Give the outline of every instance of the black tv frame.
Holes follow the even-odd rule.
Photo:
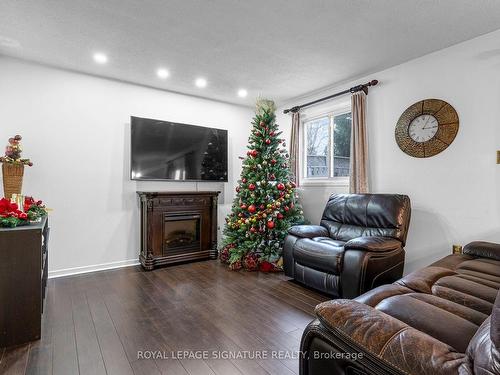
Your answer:
[[[228,130],[224,129],[217,128],[183,123],[171,121],[148,118],[144,117],[134,116],[130,116],[130,156],[129,164],[130,174],[130,180],[137,181],[154,181],[177,182],[185,183],[194,182],[205,182],[209,183],[228,182],[229,172],[229,147]],[[175,179],[169,179],[165,178],[161,179],[145,178],[140,178],[132,177],[132,118],[162,122],[167,122],[174,123],[179,125],[196,126],[196,127],[212,129],[225,132],[226,136],[227,164],[227,172],[225,180],[214,180],[192,179],[179,180]]]

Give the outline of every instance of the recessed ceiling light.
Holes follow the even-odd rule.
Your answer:
[[[195,82],[195,85],[200,88],[203,88],[207,86],[207,80],[203,78],[197,78]]]
[[[162,79],[165,79],[169,77],[169,71],[167,69],[163,68],[159,68],[157,71],[157,76]]]
[[[96,53],[94,53],[93,58],[96,63],[101,64],[105,64],[108,62],[108,58],[104,53],[98,52]]]
[[[248,93],[246,89],[239,89],[237,93],[239,97],[244,98],[248,95]]]

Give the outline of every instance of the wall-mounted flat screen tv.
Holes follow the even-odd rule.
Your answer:
[[[167,180],[190,181],[228,181],[227,130],[218,129],[172,122],[136,117],[131,117],[131,179],[136,180]]]

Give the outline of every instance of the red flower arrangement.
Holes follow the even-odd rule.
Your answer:
[[[10,202],[10,200],[4,198],[0,199],[0,227],[14,227],[29,224],[30,221],[34,221],[47,214],[45,207],[42,201],[36,201],[31,197],[26,197],[23,205],[24,211],[19,210],[18,204]]]

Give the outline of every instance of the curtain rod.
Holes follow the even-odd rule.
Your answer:
[[[329,96],[318,99],[313,101],[284,110],[283,113],[286,114],[290,112],[297,112],[303,108],[328,100],[332,99],[339,96],[349,93],[354,93],[360,91],[364,91],[368,95],[368,86],[374,86],[378,84],[378,80],[371,80],[370,82],[351,87],[351,88],[334,94]]]

